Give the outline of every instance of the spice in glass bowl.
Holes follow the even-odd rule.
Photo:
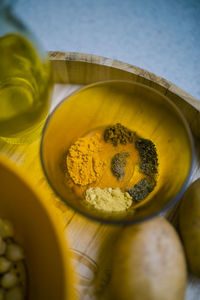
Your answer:
[[[107,127],[104,132],[104,138],[105,142],[109,142],[113,144],[113,146],[117,146],[119,144],[124,144],[131,143],[133,142],[135,133],[129,129],[119,123],[116,124],[108,127]]]
[[[102,189],[98,187],[93,187],[95,188],[90,188],[86,190],[84,202],[87,206],[89,206],[94,209],[109,212],[120,212],[125,211],[132,206],[132,198],[128,193],[124,193],[119,189],[121,188],[106,188]]]
[[[143,138],[128,128],[119,123],[113,125],[94,129],[78,139],[69,147],[66,158],[66,185],[81,199],[83,204],[93,209],[110,212],[125,211],[147,198],[154,189],[157,183],[158,171],[158,159],[156,146],[151,140]]]
[[[66,159],[68,172],[74,183],[83,186],[91,183],[96,181],[102,175],[104,168],[105,163],[101,159],[99,155],[100,149],[101,151],[100,137],[97,133],[93,136],[86,136],[78,139],[69,149],[68,154]]]
[[[127,152],[121,152],[116,154],[115,154],[113,158],[111,160],[111,170],[113,174],[117,179],[122,180],[125,174],[124,168],[126,167],[127,163],[127,158],[131,155]]]

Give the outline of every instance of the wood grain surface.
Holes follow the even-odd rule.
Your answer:
[[[31,177],[36,187],[39,186],[44,190],[55,205],[55,209],[63,218],[67,236],[71,242],[71,251],[73,254],[73,262],[75,271],[77,275],[77,280],[76,284],[78,297],[85,300],[107,299],[106,293],[109,285],[110,265],[113,244],[121,230],[121,227],[104,225],[90,221],[71,210],[61,201],[54,194],[47,182],[41,167],[39,154],[40,138],[36,141],[27,145],[9,145],[0,140],[0,151],[11,158],[16,163],[27,171],[27,176]],[[195,144],[197,155],[197,159],[194,171],[191,180],[192,181],[199,177],[200,171],[200,163],[199,159],[200,147],[200,102],[171,83],[153,74],[134,66],[128,65],[124,63],[105,58],[92,55],[72,53],[49,52],[49,57],[53,66],[55,78],[55,83],[53,98],[52,108],[68,95],[82,86],[94,82],[113,79],[123,79],[140,82],[159,91],[171,99],[181,110],[185,116],[191,128],[195,140]],[[189,274],[186,300],[196,300],[200,299],[200,280]],[[177,222],[177,210],[179,203],[172,210],[167,213],[166,217],[176,226]]]

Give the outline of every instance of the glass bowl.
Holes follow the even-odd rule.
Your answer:
[[[86,86],[70,95],[59,104],[48,118],[44,128],[41,143],[40,153],[42,166],[45,174],[50,185],[57,195],[69,206],[77,212],[87,217],[97,221],[113,224],[121,224],[136,223],[164,213],[175,204],[180,199],[186,188],[192,172],[195,156],[192,135],[188,125],[182,114],[176,106],[165,96],[151,88],[144,85],[128,81],[118,80],[112,80],[110,81],[100,82]],[[136,132],[140,137],[152,140],[156,147],[159,161],[157,182],[156,186],[146,199],[137,204],[132,211],[128,211],[124,213],[109,213],[95,210],[85,206],[81,200],[84,190],[78,187],[68,187],[67,178],[66,156],[70,146],[78,138],[91,133],[98,129],[115,123],[119,123]],[[121,182],[111,179],[111,171],[107,168],[99,183],[101,187],[122,187]]]
[[[26,299],[33,300],[58,299],[69,300],[76,299],[75,294],[75,277],[70,260],[71,255],[68,249],[62,220],[55,211],[55,209],[39,188],[36,192],[36,189],[30,179],[28,180],[27,175],[6,157],[0,153],[0,217],[9,219],[12,223],[14,227],[15,233],[14,237],[18,243],[22,246],[25,252],[25,262],[27,269],[27,295]]]

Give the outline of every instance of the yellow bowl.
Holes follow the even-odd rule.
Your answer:
[[[74,299],[73,283],[72,280],[73,276],[70,265],[69,256],[64,234],[64,227],[60,218],[55,213],[53,206],[42,196],[40,192],[33,187],[27,180],[27,176],[5,157],[0,154],[0,217],[7,218],[13,223],[15,230],[15,235],[16,241],[20,243],[25,250],[27,271],[28,271],[28,288],[27,286],[28,299],[32,300],[59,299]]]
[[[191,174],[194,158],[194,148],[191,133],[187,124],[183,116],[176,106],[166,97],[153,89],[141,84],[125,81],[114,80],[94,84],[87,86],[71,95],[57,106],[57,107],[47,120],[43,133],[41,145],[41,159],[44,171],[51,186],[64,202],[77,211],[86,216],[99,221],[111,223],[134,223],[154,216],[164,212],[176,203],[183,193],[186,187]],[[159,163],[157,184],[153,192],[143,201],[135,207],[135,212],[126,214],[108,214],[92,210],[84,206],[75,193],[67,187],[65,176],[66,171],[65,166],[66,153],[72,143],[78,138],[97,128],[117,123],[120,123],[134,131],[143,138],[151,139],[156,146],[157,150]],[[115,187],[120,183],[108,176],[110,172],[108,168],[104,178],[110,178],[107,186]]]

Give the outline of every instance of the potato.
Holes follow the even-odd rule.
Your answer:
[[[186,284],[186,266],[184,254],[180,241],[176,232],[167,220],[161,217],[159,217],[152,220],[136,225],[126,227],[118,240],[115,250],[111,278],[111,292],[110,299],[121,300],[180,300],[184,299]]]
[[[182,200],[179,213],[179,228],[186,254],[187,261],[190,269],[192,273],[199,277],[200,277],[200,178],[191,185],[185,193]]]

